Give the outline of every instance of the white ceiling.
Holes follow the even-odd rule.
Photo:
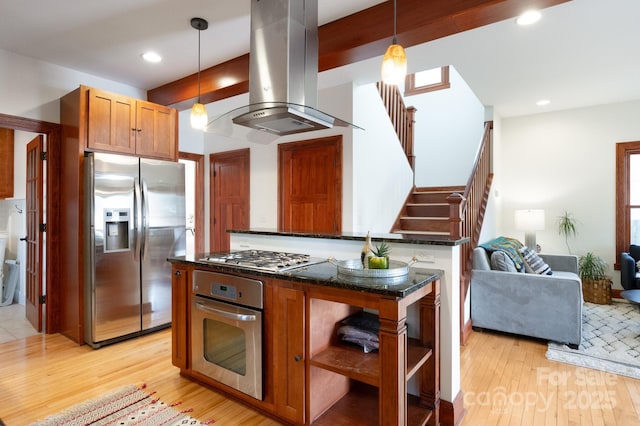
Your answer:
[[[407,49],[410,71],[450,64],[455,67],[483,103],[505,117],[591,105],[640,99],[640,25],[636,22],[640,14],[640,0],[574,0],[543,11],[543,19],[532,27],[518,27],[512,19]],[[149,89],[197,72],[197,31],[190,26],[190,18],[198,16],[209,20],[209,29],[202,32],[202,69],[249,52],[249,0],[91,0],[0,0],[2,23],[0,27],[0,48],[9,51],[124,83],[143,89]],[[372,82],[379,78],[379,57],[323,73],[319,77],[319,86],[326,87],[347,81]],[[320,25],[379,3],[384,0],[318,0]],[[141,60],[140,53],[152,49],[164,57],[160,64],[148,64]],[[552,103],[543,109],[534,105],[541,98],[549,99]]]

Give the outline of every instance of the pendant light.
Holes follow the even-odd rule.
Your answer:
[[[402,82],[405,78],[407,70],[407,61],[404,49],[401,45],[397,44],[396,27],[396,21],[397,17],[396,10],[396,0],[394,0],[394,32],[392,44],[388,48],[385,53],[383,58],[381,70],[383,83],[388,84],[396,85]]]
[[[195,17],[191,19],[191,26],[198,31],[198,97],[197,101],[193,106],[191,110],[190,123],[191,121],[191,127],[195,129],[204,129],[208,121],[208,116],[205,105],[200,102],[200,55],[201,51],[200,47],[201,31],[208,29],[208,22],[202,18]]]

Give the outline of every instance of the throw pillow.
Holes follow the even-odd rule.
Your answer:
[[[525,246],[520,249],[525,265],[525,268],[528,273],[530,268],[532,274],[533,273],[551,275],[552,275],[552,271],[548,264],[545,263],[542,258],[539,257],[535,251],[528,247]]]
[[[516,270],[520,272],[524,271],[524,262],[518,250],[524,246],[521,242],[515,239],[502,236],[479,245],[479,246],[484,248],[489,253],[497,251],[501,251],[506,253],[514,263]]]
[[[494,251],[491,255],[490,261],[492,270],[502,271],[509,272],[518,272],[513,261],[511,259],[505,252],[499,251]]]

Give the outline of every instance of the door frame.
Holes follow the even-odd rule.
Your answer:
[[[45,332],[49,334],[59,331],[60,306],[59,299],[59,284],[57,280],[59,276],[59,258],[57,249],[60,240],[59,227],[60,196],[59,192],[60,184],[60,171],[61,128],[60,124],[0,113],[0,127],[8,128],[16,130],[42,134],[46,137],[47,151],[46,186],[46,223],[47,227],[46,250],[46,266],[45,289],[47,307],[45,321]]]
[[[204,217],[205,203],[204,174],[205,176],[205,156],[202,154],[196,154],[184,152],[179,152],[179,159],[182,159],[195,162],[196,167],[195,174],[195,195],[195,213],[194,222],[196,230],[195,239],[195,250],[196,254],[205,252],[205,221]]]

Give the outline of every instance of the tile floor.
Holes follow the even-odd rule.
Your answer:
[[[0,307],[0,343],[2,343],[38,334],[36,330],[32,326],[25,318],[25,305],[16,304]]]

